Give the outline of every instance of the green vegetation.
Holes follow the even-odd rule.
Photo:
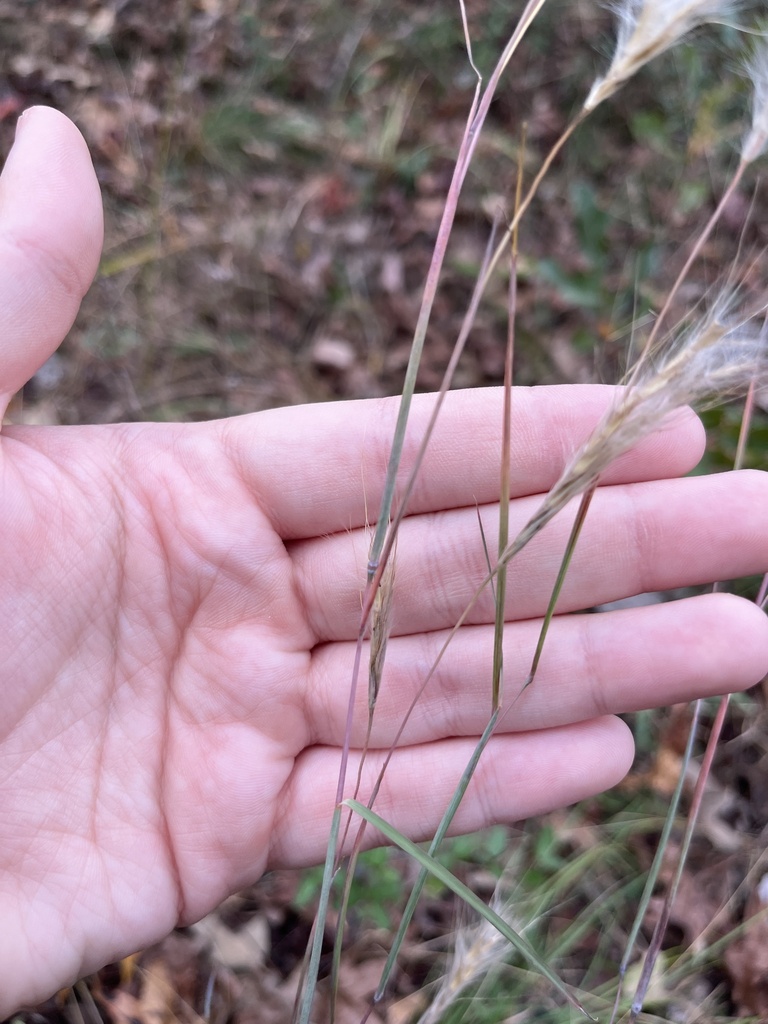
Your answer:
[[[68,5],[40,4],[47,16],[36,21],[27,7],[0,1],[0,27],[11,59],[7,90],[20,104],[54,101],[82,126],[104,186],[109,228],[101,274],[55,367],[55,396],[48,375],[37,376],[18,415],[35,423],[218,417],[293,403],[399,393],[436,229],[474,86],[455,9],[401,0],[392,3],[278,0],[255,14],[250,5],[169,2],[159,25],[155,5],[142,1],[119,10],[103,29]],[[679,253],[700,229],[725,189],[743,133],[750,97],[728,54],[740,45],[732,27],[721,27],[655,62],[575,137],[546,180],[520,231],[515,381],[523,384],[618,379],[630,359],[635,326],[659,309],[684,258]],[[596,1014],[610,1015],[615,975],[669,797],[669,770],[680,765],[682,711],[640,718],[635,725],[641,753],[636,776],[622,789],[571,811],[529,823],[516,839],[506,828],[445,843],[436,859],[489,896],[496,880],[521,932]],[[737,704],[715,775],[725,817],[705,818],[684,877],[685,886],[662,953],[669,978],[652,989],[646,1020],[741,1021],[766,993],[749,994],[744,963],[750,951],[749,894],[739,883],[757,870],[768,803],[755,775],[765,764],[763,694]],[[554,3],[544,8],[495,100],[459,208],[416,387],[437,387],[481,265],[490,223],[501,209],[509,216],[521,126],[527,120],[526,174],[530,177],[588,90],[612,30],[610,15],[594,5]],[[756,171],[749,171],[675,304],[670,323],[705,298],[740,255],[750,274],[741,285],[747,297],[765,294],[763,204]],[[445,1022],[571,1021],[541,979],[501,950],[495,966],[451,1004]],[[350,894],[353,935],[396,926],[416,869],[400,852],[364,853]],[[457,916],[445,886],[429,881],[423,912],[411,925],[405,966],[394,984],[396,997],[411,995],[445,951],[445,933]],[[455,379],[456,386],[499,384],[508,301],[503,274],[492,280]],[[488,75],[512,27],[509,5],[483,0],[469,11],[476,64]],[[728,406],[704,414],[710,440],[702,470],[723,470],[734,464],[741,408]],[[306,924],[319,889],[320,870],[305,873],[289,895]],[[746,465],[762,466],[768,439],[768,417],[757,407]],[[701,905],[717,926],[702,940]],[[2,122],[0,142],[7,151],[12,126]],[[62,77],[61,65],[86,71]],[[248,897],[261,906],[263,888]]]

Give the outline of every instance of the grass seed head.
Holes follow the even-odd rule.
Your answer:
[[[445,974],[440,980],[439,988],[431,1004],[419,1020],[418,1024],[437,1024],[451,1005],[470,987],[485,977],[491,969],[503,962],[512,948],[508,940],[485,919],[473,925],[459,927],[455,935],[453,952]],[[525,927],[515,914],[512,899],[502,899],[498,886],[491,901],[491,908],[514,929],[522,933]]]
[[[764,40],[746,65],[748,75],[753,85],[752,121],[751,128],[743,142],[741,155],[744,162],[751,163],[762,155],[768,145],[768,41]]]
[[[382,579],[374,599],[371,616],[371,637],[369,663],[369,688],[368,692],[369,714],[373,713],[380,688],[389,637],[391,632],[392,622],[396,548],[393,548],[383,574]]]
[[[590,111],[612,95],[647,63],[674,45],[691,30],[700,25],[721,20],[736,7],[734,0],[624,0],[614,6],[618,22],[617,44],[612,62],[605,75],[595,81],[584,104],[584,111]]]
[[[755,325],[753,317],[735,319],[729,312],[732,302],[724,297],[697,323],[684,332],[654,361],[652,356],[645,360],[646,364],[571,462],[545,501],[546,519],[591,485],[612,462],[665,424],[675,412],[692,405],[700,410],[745,393],[752,381],[766,375],[766,328]]]

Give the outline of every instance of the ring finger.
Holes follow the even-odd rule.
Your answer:
[[[768,569],[768,537],[762,523],[768,478],[764,473],[744,472],[597,489],[558,603],[558,611],[575,611],[643,592],[670,589],[737,577]],[[453,627],[488,572],[483,532],[490,547],[498,525],[498,507],[489,505],[481,508],[482,534],[474,507],[406,518],[398,534],[392,635],[407,635]],[[370,538],[364,529],[290,545],[298,588],[318,642],[354,639],[360,624],[360,591]],[[544,615],[565,549],[573,513],[572,507],[556,518],[510,563],[505,614],[507,621]],[[512,537],[540,506],[541,497],[513,501],[510,511]],[[467,617],[469,624],[494,621],[493,598],[488,588]]]

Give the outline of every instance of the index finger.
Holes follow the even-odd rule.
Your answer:
[[[376,521],[400,399],[391,398],[286,408],[221,422],[224,445],[256,498],[284,539],[301,539],[357,528]],[[499,493],[503,389],[491,388],[452,392],[447,395],[409,505],[409,512],[419,513],[493,502]],[[565,385],[514,389],[512,407],[511,497],[544,493],[554,484],[575,450],[586,440],[616,396],[616,388],[603,385]],[[604,483],[623,483],[675,477],[690,471],[702,457],[704,438],[701,422],[687,409],[610,466],[604,475]],[[399,476],[401,491],[415,461],[436,395],[414,396]]]

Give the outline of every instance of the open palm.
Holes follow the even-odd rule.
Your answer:
[[[365,508],[376,509],[397,406],[390,400],[282,410],[207,424],[145,424],[68,428],[4,427],[0,447],[0,812],[5,827],[0,862],[0,1014],[47,995],[56,987],[205,914],[230,892],[274,866],[313,863],[322,857],[333,806],[368,544]],[[736,598],[714,596],[603,616],[564,615],[556,620],[536,684],[515,704],[489,749],[455,824],[463,831],[562,805],[615,783],[632,761],[632,737],[613,713],[749,686],[768,668],[768,630],[761,612]],[[700,456],[701,427],[688,415],[619,462],[600,487],[560,604],[565,613],[637,593],[768,569],[768,543],[760,519],[767,483],[760,473],[677,480]],[[499,394],[486,391],[450,395],[398,543],[394,622],[366,781],[372,778],[414,693],[486,569],[476,507],[491,537],[497,512]],[[7,401],[65,335],[96,266],[101,238],[100,202],[87,152],[73,125],[51,110],[27,113],[0,187],[1,386]],[[401,829],[420,838],[433,829],[488,717],[493,608],[481,601],[449,650],[408,726],[377,805]],[[610,388],[553,388],[519,392],[515,401],[512,520],[522,524],[610,401]],[[565,522],[552,524],[514,564],[509,585],[505,663],[508,694],[524,679],[568,530]],[[366,730],[366,695],[360,693],[353,741],[359,750]],[[423,396],[415,405],[412,436],[418,438],[433,399]]]

